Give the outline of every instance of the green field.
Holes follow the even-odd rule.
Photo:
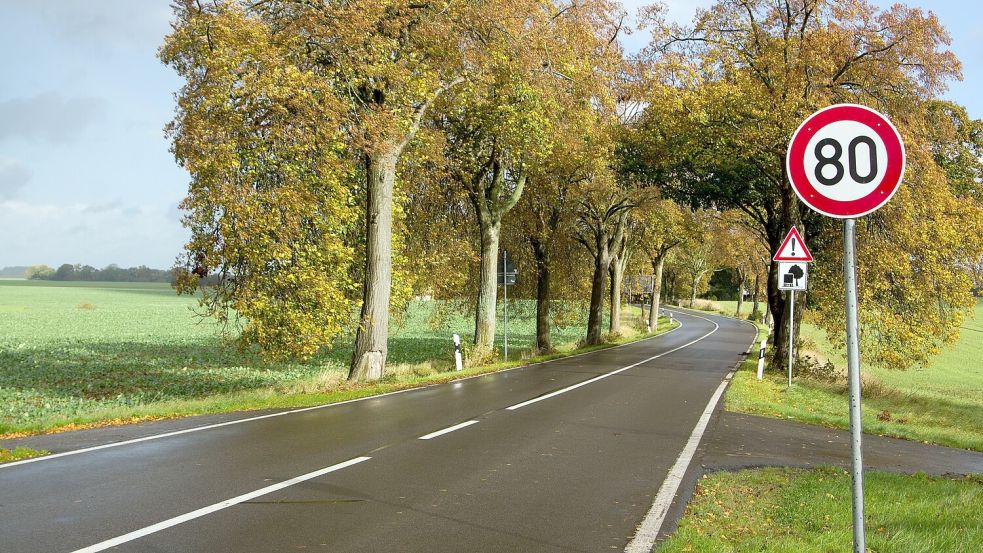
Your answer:
[[[850,475],[842,469],[824,468],[810,470],[769,468],[712,474],[701,480],[676,533],[658,548],[659,553],[748,553],[761,551],[811,553],[851,551],[852,542]],[[980,523],[980,514],[983,510],[983,480],[979,476],[953,479],[917,475],[907,476],[871,471],[865,477],[867,551],[881,553],[927,553],[983,551],[983,527]]]
[[[453,332],[469,339],[474,322],[456,314],[435,330],[427,323],[436,302],[414,303],[405,317],[396,318],[388,353],[393,375],[377,386],[354,389],[343,382],[351,352],[351,337],[342,337],[335,348],[307,362],[268,363],[252,351],[243,351],[226,341],[216,324],[195,316],[196,299],[177,296],[167,284],[72,282],[68,283],[0,280],[0,436],[110,420],[325,402],[413,385],[453,365]],[[516,302],[510,309],[510,359],[528,358],[535,339],[532,302]],[[583,335],[584,323],[578,319],[572,326],[553,330],[553,341],[567,351]],[[629,309],[626,318],[639,316]]]
[[[963,322],[959,342],[933,359],[927,367],[899,371],[862,364],[863,384],[863,425],[866,432],[983,451],[983,320],[983,301],[976,307],[976,317]],[[831,382],[798,377],[793,388],[787,389],[787,376],[767,371],[763,382],[756,381],[754,363],[747,363],[735,377],[726,397],[726,408],[736,411],[785,418],[837,428],[849,428],[845,377]],[[827,359],[835,365],[841,375],[845,374],[845,358],[829,344],[824,332],[805,322],[802,326],[803,353]],[[726,314],[733,315],[736,302],[718,302]]]

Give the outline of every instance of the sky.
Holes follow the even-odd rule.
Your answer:
[[[174,115],[174,95],[182,81],[156,58],[156,51],[169,30],[170,0],[0,0],[0,137],[0,266],[77,263],[103,267],[112,263],[127,266],[171,267],[189,234],[181,227],[178,205],[187,190],[189,176],[174,162],[163,128]],[[952,49],[963,64],[964,81],[953,83],[947,97],[967,107],[974,118],[983,118],[983,22],[983,10],[973,1],[910,0],[907,4],[933,10],[953,36]],[[666,1],[671,20],[690,22],[697,8],[709,6],[710,0]],[[642,32],[623,37],[627,50],[638,50],[648,41]],[[629,0],[623,2],[630,14],[647,1]],[[885,6],[891,2],[878,0],[875,4]]]

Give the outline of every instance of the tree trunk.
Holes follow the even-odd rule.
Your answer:
[[[610,311],[609,330],[610,334],[616,334],[620,333],[621,323],[621,299],[623,270],[622,272],[621,256],[613,256],[609,264],[610,290],[610,303],[609,307]]]
[[[776,285],[773,289],[769,289],[769,305],[772,318],[774,322],[774,346],[771,366],[778,371],[787,371],[788,359],[789,331],[788,325],[789,305],[788,292],[780,291]],[[804,294],[796,294],[795,303],[795,327],[792,331],[794,335],[798,335],[801,318],[805,304]],[[771,272],[777,274],[777,262],[774,262]]]
[[[788,319],[789,304],[787,293],[778,289],[779,276],[778,271],[778,262],[772,261],[769,269],[768,294],[769,309],[774,323],[774,346],[771,366],[780,371],[786,371],[788,362],[788,342],[789,338]],[[806,230],[802,224],[798,209],[798,203],[795,199],[787,199],[783,198],[781,222],[778,233],[769,233],[770,251],[776,251],[789,228],[797,226],[805,239]],[[796,305],[796,312],[801,313],[802,301],[803,294],[797,294]],[[790,197],[795,198],[793,194],[786,194]]]
[[[392,205],[396,168],[399,152],[398,148],[372,153],[366,157],[367,171],[366,252],[362,305],[348,380],[377,380],[383,376],[386,364],[390,299],[392,280]]]
[[[546,353],[552,351],[549,319],[550,301],[550,272],[548,251],[544,243],[536,239],[530,239],[535,258],[537,274],[536,319],[536,349],[541,353]]]
[[[479,290],[476,308],[476,316],[474,344],[476,354],[479,358],[483,355],[491,352],[494,346],[496,322],[497,284],[497,273],[499,249],[500,222],[480,218],[481,230],[481,253],[479,277]]]
[[[649,325],[653,331],[657,331],[659,309],[661,300],[661,294],[663,270],[665,256],[662,255],[652,259],[652,264],[654,272],[654,278],[652,296],[652,303],[649,318]]]
[[[591,297],[589,311],[587,336],[585,341],[587,345],[593,345],[601,343],[601,330],[603,299],[605,289],[608,260],[608,256],[600,252],[594,257],[594,270],[592,280]],[[603,247],[598,244],[599,250]]]
[[[760,278],[759,274],[755,274],[753,291],[752,298],[753,305],[752,312],[752,317],[756,323],[760,314],[759,304],[760,282]]]

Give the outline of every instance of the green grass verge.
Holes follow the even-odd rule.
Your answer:
[[[41,450],[37,450],[25,447],[17,447],[12,450],[0,448],[0,463],[4,463],[26,459],[46,455],[50,453],[49,451]]]
[[[453,367],[452,333],[471,336],[473,320],[460,315],[438,313],[438,302],[414,303],[405,315],[394,318],[386,380],[368,386],[351,386],[344,381],[350,356],[350,336],[339,339],[337,346],[306,362],[267,362],[253,351],[243,351],[224,342],[215,325],[194,317],[195,299],[176,296],[167,284],[115,283],[61,283],[26,281],[0,281],[0,438],[50,431],[187,415],[257,409],[306,406],[334,402],[435,383],[588,350],[575,350],[577,340],[582,336],[585,321],[573,316],[566,326],[553,329],[553,341],[560,345],[552,356],[533,357],[531,352],[535,339],[534,302],[510,302],[509,321],[510,362],[478,367],[461,373],[449,372]],[[624,335],[607,345],[643,338],[638,309],[627,307],[623,316]]]
[[[979,451],[983,451],[983,364],[978,360],[983,359],[983,303],[977,306],[975,318],[964,322],[960,339],[954,346],[933,359],[928,367],[901,371],[863,365],[862,407],[864,432]],[[835,428],[849,429],[847,386],[844,377],[832,382],[798,376],[792,388],[787,388],[787,375],[766,370],[763,382],[756,379],[756,357],[740,367],[725,397],[725,408],[732,411],[789,419]],[[831,346],[824,333],[814,325],[802,323],[803,353],[834,364],[841,375],[845,375],[845,358]],[[723,312],[733,314],[734,302],[719,302]]]
[[[659,553],[693,552],[708,553],[776,552],[819,553],[850,551],[852,544],[851,486],[849,473],[837,468],[801,469],[767,468],[709,475],[699,482],[694,499],[689,505],[676,533],[658,548]],[[983,480],[980,476],[950,479],[920,475],[908,476],[873,471],[865,473],[867,550],[879,553],[927,553],[983,551],[983,527],[980,523],[980,514],[983,510]]]

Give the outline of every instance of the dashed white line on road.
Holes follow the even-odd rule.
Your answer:
[[[598,376],[558,390],[511,406],[506,408],[508,410],[515,410],[562,394],[598,381],[620,373],[645,363],[659,358],[694,344],[710,336],[719,329],[719,325],[708,319],[704,319],[714,324],[714,329],[708,333],[695,340],[673,349],[645,359],[635,363]]]
[[[96,553],[140,538],[218,511],[321,476],[371,459],[371,457],[358,457],[266,487],[172,518],[114,538],[77,550],[72,553]]]
[[[479,422],[478,420],[470,420],[427,434],[418,438],[418,439],[423,440],[428,440],[469,426],[475,424]]]

